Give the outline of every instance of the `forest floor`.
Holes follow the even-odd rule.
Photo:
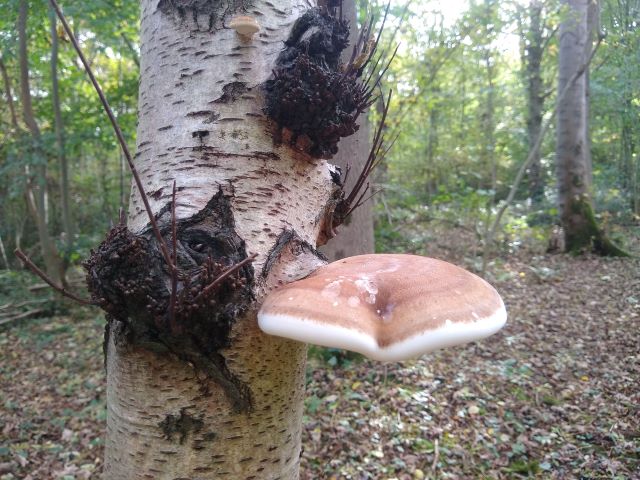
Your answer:
[[[505,329],[483,342],[437,352],[412,362],[383,364],[336,356],[317,349],[310,362],[302,457],[303,479],[498,479],[525,478],[556,479],[640,479],[640,260],[520,253],[493,265],[492,275],[510,314]],[[76,309],[74,314],[11,322],[0,331],[0,480],[97,479],[101,468],[105,414],[105,380],[102,362],[102,319],[98,312]]]

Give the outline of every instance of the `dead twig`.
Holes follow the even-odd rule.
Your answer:
[[[96,305],[92,301],[79,297],[54,282],[25,255],[20,249],[16,249],[14,253],[23,263],[26,267],[38,276],[50,286],[64,296],[84,305]]]
[[[431,470],[434,472],[434,476],[436,474],[439,458],[439,442],[437,438],[436,438],[434,442],[434,458],[433,462],[431,466]]]
[[[169,323],[172,331],[177,331],[177,326],[175,323],[175,310],[177,294],[178,277],[177,262],[177,234],[176,215],[175,211],[176,205],[176,183],[174,179],[172,193],[171,216],[172,244],[172,261],[175,268],[171,270],[171,291],[169,311]]]
[[[33,309],[35,310],[30,310],[26,312],[21,313],[11,317],[2,319],[0,321],[0,326],[10,323],[14,321],[30,317],[44,312],[44,309]]]
[[[351,191],[344,201],[348,208],[344,215],[344,219],[339,219],[341,223],[357,208],[365,202],[364,196],[369,189],[369,184],[367,180],[373,170],[382,160],[392,146],[395,140],[386,148],[383,149],[384,145],[384,137],[383,133],[392,95],[392,91],[390,91],[383,109],[382,117],[375,134],[373,143],[366,161]]]
[[[25,301],[15,304],[12,302],[8,303],[4,305],[0,306],[0,311],[5,310],[11,308],[15,309],[20,308],[24,306],[39,304],[42,304],[47,302],[51,300],[47,299],[36,299],[38,300],[33,300]]]
[[[50,286],[48,284],[44,283],[38,283],[40,284],[35,284],[28,287],[27,288],[31,293],[46,289],[50,288]]]

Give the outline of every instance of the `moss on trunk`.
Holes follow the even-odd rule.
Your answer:
[[[627,257],[631,256],[630,254],[613,243],[611,240],[599,226],[596,218],[589,198],[585,196],[572,199],[567,211],[571,213],[569,222],[565,222],[565,239],[566,251],[577,254],[587,251],[591,251],[603,256],[610,256]]]

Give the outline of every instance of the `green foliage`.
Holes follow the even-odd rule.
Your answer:
[[[528,153],[526,118],[526,78],[523,66],[527,46],[534,40],[529,29],[531,19],[528,3],[475,0],[453,16],[450,6],[434,1],[392,2],[380,50],[388,56],[397,42],[401,45],[382,88],[394,90],[386,138],[398,137],[375,181],[386,190],[377,209],[377,248],[388,250],[411,248],[417,251],[435,240],[433,235],[416,228],[398,228],[398,224],[429,221],[463,226],[479,241],[506,196],[514,175]],[[128,198],[129,174],[123,163],[111,128],[65,34],[58,28],[59,52],[58,73],[66,152],[71,174],[71,214],[78,233],[71,251],[64,240],[61,216],[60,169],[56,153],[51,88],[51,44],[48,2],[30,2],[27,29],[33,105],[42,136],[36,145],[22,121],[19,82],[18,40],[15,25],[19,0],[6,0],[0,23],[0,53],[7,72],[20,128],[14,128],[5,95],[6,85],[0,83],[0,214],[0,234],[9,253],[19,244],[27,248],[39,242],[25,203],[26,173],[46,161],[50,225],[58,246],[69,262],[77,263],[100,237]],[[640,53],[640,31],[637,27],[638,0],[601,3],[601,29],[606,36],[591,68],[591,123],[595,218],[608,229],[615,230],[619,224],[633,229],[640,216],[640,62],[634,61]],[[134,145],[138,86],[138,7],[136,2],[121,0],[67,1],[62,4],[130,143]],[[519,188],[513,213],[509,211],[496,241],[508,250],[527,243],[540,243],[557,218],[555,203],[554,135],[550,133],[542,144],[542,175],[546,182],[544,199],[531,205],[526,183]],[[543,18],[545,42],[541,70],[543,88],[549,92],[543,107],[553,107],[557,57],[557,37],[554,32],[564,14],[558,1],[544,2]],[[387,0],[357,1],[360,23],[371,13],[381,22]],[[369,112],[373,121],[380,116],[380,103]]]
[[[357,353],[340,349],[320,347],[318,346],[310,345],[308,355],[309,358],[325,366],[334,367],[338,366],[347,367],[354,362],[361,362],[364,358],[363,356]]]
[[[23,249],[38,242],[34,224],[25,207],[26,180],[35,167],[46,163],[50,230],[61,250],[67,248],[62,228],[60,192],[61,173],[57,155],[51,91],[51,40],[48,2],[29,2],[27,29],[31,92],[36,119],[42,134],[37,144],[22,121],[18,48],[15,24],[19,1],[12,0],[3,8],[4,14],[0,20],[0,54],[9,78],[12,97],[18,122],[18,129],[14,128],[5,95],[7,87],[0,77],[0,92],[3,97],[0,108],[0,231],[7,251],[12,251],[19,241]],[[78,262],[86,250],[86,238],[99,239],[111,221],[116,218],[121,198],[128,199],[129,173],[122,168],[119,151],[112,130],[95,93],[79,63],[71,44],[58,23],[58,75],[66,155],[69,165],[71,189],[70,196],[72,220],[80,234],[73,252],[63,252],[71,262]],[[137,40],[138,8],[136,2],[111,1],[82,2],[75,0],[64,2],[63,7],[99,80],[117,115],[128,142],[133,145],[135,137],[137,87]]]
[[[52,291],[41,291],[33,292],[28,289],[33,286],[35,282],[33,275],[28,272],[22,271],[0,270],[0,308],[0,325],[2,325],[1,320],[12,316],[16,316],[23,312],[36,308],[42,311],[41,316],[52,315],[55,313],[57,306],[55,296]]]
[[[376,181],[385,189],[383,207],[377,209],[377,248],[381,250],[413,248],[414,239],[404,237],[417,229],[405,222],[416,222],[416,216],[406,212],[430,212],[423,219],[459,225],[476,232],[479,243],[509,190],[516,172],[528,155],[526,87],[528,82],[524,65],[528,47],[534,39],[529,31],[531,19],[528,3],[506,3],[487,0],[473,2],[455,19],[438,11],[447,7],[435,2],[409,2],[405,19],[399,26],[395,40],[402,45],[384,86],[394,90],[387,137],[397,139]],[[632,0],[616,4],[602,3],[603,28],[607,37],[593,63],[591,77],[591,120],[595,216],[600,221],[630,225],[637,223],[640,210],[640,162],[638,150],[640,130],[640,65],[631,59],[640,54],[640,32],[632,18],[637,18],[638,4]],[[538,202],[530,202],[528,185],[524,181],[516,195],[514,212],[507,212],[497,242],[509,250],[515,246],[533,243],[542,246],[549,230],[559,219],[555,204],[555,136],[551,131],[541,145],[541,171],[546,183],[544,197]],[[553,107],[556,80],[557,36],[555,32],[564,14],[559,2],[545,2],[542,13],[543,53],[541,68],[543,89],[548,91],[544,106],[547,110]],[[398,25],[397,13],[393,12],[388,24]],[[379,11],[384,2],[375,2],[374,11]]]

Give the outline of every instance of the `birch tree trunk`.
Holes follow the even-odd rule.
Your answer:
[[[176,216],[181,225],[190,225],[188,248],[198,251],[200,234],[213,236],[221,250],[235,249],[257,254],[249,285],[253,299],[231,326],[228,338],[212,339],[224,346],[211,355],[212,362],[197,355],[186,358],[178,351],[155,350],[128,342],[122,334],[122,322],[112,321],[107,342],[107,404],[108,408],[105,477],[110,480],[157,479],[298,479],[305,372],[306,345],[265,335],[257,327],[256,310],[262,296],[275,286],[309,274],[323,263],[314,248],[326,230],[325,214],[337,189],[335,169],[324,160],[316,160],[284,144],[274,143],[273,127],[263,113],[264,95],[261,86],[268,79],[294,21],[313,4],[306,0],[210,2],[166,0],[141,0],[141,69],[136,164],[153,210],[162,222],[172,198],[172,182],[177,184]],[[146,231],[148,221],[138,190],[132,189],[128,228],[136,234]],[[234,14],[250,15],[260,23],[261,30],[251,39],[240,36],[228,25]]]

